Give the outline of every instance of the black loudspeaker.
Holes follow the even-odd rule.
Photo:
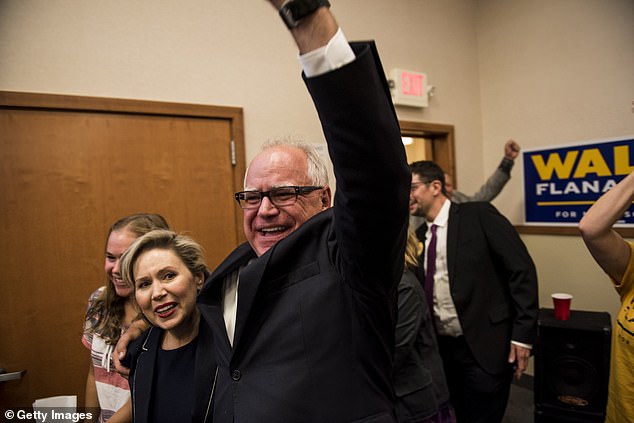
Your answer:
[[[540,309],[539,313],[537,342],[534,347],[535,367],[535,423],[588,423],[604,421],[607,398],[610,360],[611,334],[611,318],[608,312],[571,311],[569,321],[554,320],[554,309]]]

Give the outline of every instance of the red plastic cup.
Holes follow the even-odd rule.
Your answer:
[[[568,320],[570,315],[570,309],[571,301],[573,297],[571,294],[563,293],[555,293],[550,296],[553,298],[555,320]]]

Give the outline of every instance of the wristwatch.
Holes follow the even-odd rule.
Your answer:
[[[287,0],[279,10],[280,16],[288,28],[291,29],[298,26],[300,20],[314,12],[321,7],[330,7],[330,4],[328,0]]]

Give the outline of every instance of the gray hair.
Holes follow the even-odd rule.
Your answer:
[[[275,147],[293,147],[303,151],[307,159],[307,175],[312,185],[317,186],[328,186],[328,172],[324,161],[315,146],[304,141],[287,138],[288,139],[278,139],[266,141],[262,146],[261,151],[262,152]]]

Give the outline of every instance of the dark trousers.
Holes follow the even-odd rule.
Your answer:
[[[475,360],[463,336],[457,337],[438,336],[438,342],[450,393],[450,400],[455,410],[458,423],[498,423],[502,421],[508,401],[513,372],[510,364],[508,371],[501,374],[490,374],[483,370]]]

